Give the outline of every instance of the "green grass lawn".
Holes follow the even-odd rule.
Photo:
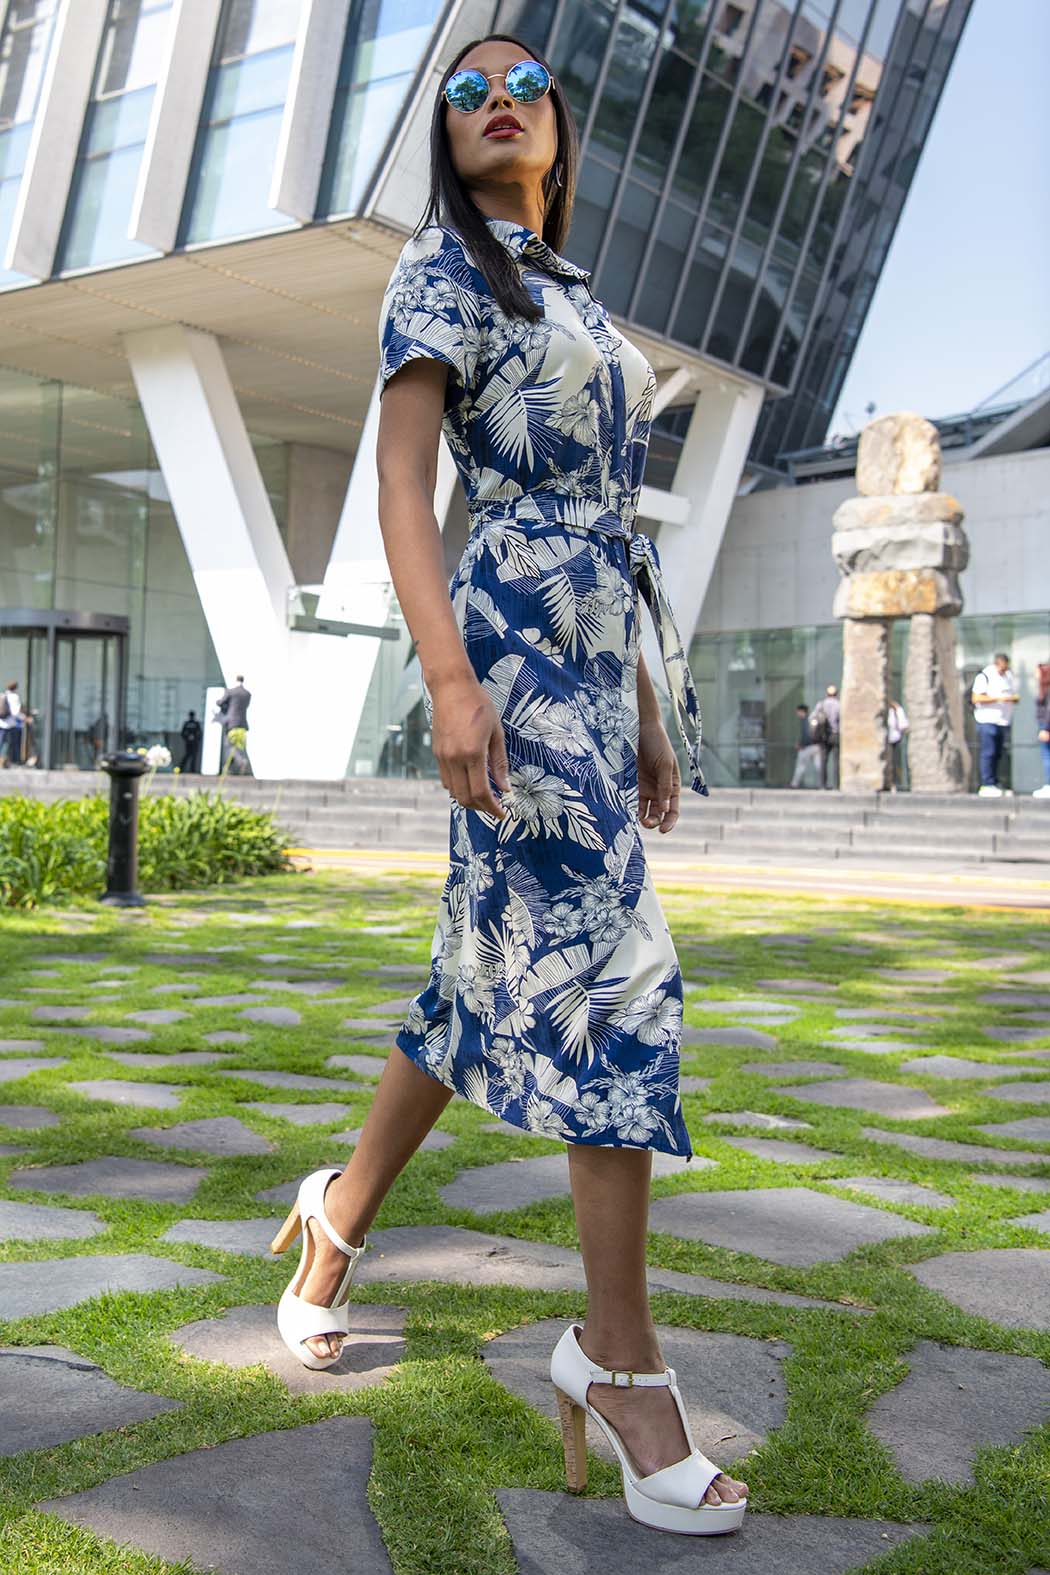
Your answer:
[[[925,1522],[930,1533],[862,1568],[892,1575],[1019,1575],[1050,1562],[1050,1425],[1032,1432],[1020,1446],[980,1451],[974,1487],[907,1483],[863,1421],[872,1399],[901,1381],[906,1354],[919,1338],[1050,1360],[1050,1334],[1012,1330],[966,1315],[904,1273],[905,1265],[949,1251],[1018,1246],[1050,1250],[1048,1235],[1010,1222],[1050,1199],[973,1182],[974,1167],[927,1159],[863,1138],[865,1125],[1025,1149],[975,1132],[976,1124],[1047,1112],[1045,1106],[1004,1106],[973,1083],[914,1077],[898,1069],[915,1052],[875,1057],[847,1051],[828,1036],[836,1005],[921,1008],[930,1051],[1004,1061],[1017,1044],[990,1049],[977,1035],[990,1013],[976,998],[996,982],[993,971],[966,965],[994,953],[1029,953],[1033,970],[1050,966],[1046,922],[1033,915],[669,891],[662,897],[688,981],[712,967],[722,975],[691,1000],[770,995],[803,1008],[764,1058],[837,1060],[853,1076],[906,1081],[951,1106],[952,1116],[908,1122],[804,1104],[771,1092],[777,1081],[738,1070],[764,1052],[720,1047],[684,1053],[683,1070],[715,1078],[707,1092],[684,1099],[696,1151],[719,1166],[655,1182],[654,1194],[800,1184],[822,1190],[831,1179],[864,1173],[928,1183],[956,1198],[952,1210],[882,1205],[934,1233],[856,1250],[843,1261],[801,1269],[654,1233],[651,1263],[875,1310],[867,1315],[661,1294],[653,1302],[658,1322],[789,1342],[787,1421],[745,1459],[720,1461],[748,1479],[753,1510]],[[177,1072],[186,1092],[177,1113],[92,1103],[66,1089],[71,1080],[108,1077],[168,1083],[172,1069],[135,1070],[104,1055],[105,1046],[66,1035],[42,1053],[68,1055],[67,1065],[0,1088],[0,1103],[47,1105],[63,1119],[57,1128],[0,1134],[31,1152],[0,1161],[0,1186],[8,1199],[90,1208],[110,1227],[90,1241],[0,1244],[0,1261],[142,1251],[224,1274],[224,1283],[149,1294],[108,1295],[49,1316],[0,1324],[0,1344],[62,1344],[91,1359],[120,1383],[182,1401],[181,1411],[55,1448],[0,1460],[0,1569],[27,1575],[169,1575],[189,1569],[131,1553],[33,1510],[33,1502],[81,1490],[147,1463],[227,1440],[345,1413],[371,1416],[376,1450],[369,1496],[398,1575],[511,1575],[517,1565],[492,1493],[499,1487],[563,1488],[561,1450],[554,1426],[505,1390],[478,1359],[485,1341],[524,1322],[581,1314],[580,1295],[420,1284],[355,1289],[354,1300],[405,1306],[407,1355],[389,1382],[359,1392],[294,1398],[261,1366],[235,1371],[183,1355],[165,1336],[186,1323],[237,1305],[276,1301],[292,1267],[159,1240],[178,1218],[283,1218],[252,1195],[333,1159],[330,1134],[363,1121],[370,1095],[347,1096],[346,1118],[309,1130],[251,1113],[249,1101],[320,1103],[332,1096],[238,1084],[201,1065]],[[201,993],[245,992],[253,980],[305,963],[347,980],[339,1002],[279,994],[271,999],[300,1009],[304,1026],[293,1032],[256,1025],[230,1064],[324,1074],[327,1055],[352,1048],[338,1024],[367,1005],[423,987],[439,882],[298,875],[158,900],[138,915],[85,906],[0,917],[0,994],[0,1038],[48,1038],[30,1019],[33,1004],[90,1003],[83,965],[54,963],[55,978],[32,977],[44,953],[106,952],[105,968],[139,965],[91,1021],[118,1024],[126,1012],[180,1002],[151,988],[199,971]],[[451,1224],[573,1247],[576,1239],[568,1198],[484,1218],[445,1207],[437,1189],[467,1167],[560,1150],[562,1145],[481,1132],[487,1113],[455,1100],[440,1123],[458,1139],[447,1151],[419,1154],[389,1195],[376,1226]],[[28,1192],[5,1185],[11,1169],[107,1155],[209,1165],[210,1175],[191,1203],[178,1206]],[[813,1130],[782,1134],[842,1156],[812,1165],[775,1164],[732,1148],[701,1117],[710,1110],[755,1109],[806,1118]],[[271,1156],[217,1160],[136,1141],[130,1129],[234,1113],[278,1146]],[[193,1009],[189,1021],[155,1029],[148,1051],[204,1050],[207,1031],[244,1026],[232,1008]],[[890,984],[875,969],[948,967],[948,985]],[[792,977],[838,984],[835,998],[773,992],[758,982]],[[213,957],[212,967],[143,962],[146,954],[178,945]],[[618,1473],[592,1456],[590,1495],[617,1495]],[[364,970],[386,962],[418,963],[418,981],[370,978]],[[687,1004],[686,1022],[699,1027],[719,1022]],[[1044,1163],[1021,1173],[1050,1176],[1050,1146]],[[299,1513],[290,1482],[287,1513]],[[702,1372],[681,1377],[694,1390]]]

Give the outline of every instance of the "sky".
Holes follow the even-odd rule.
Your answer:
[[[1050,99],[1046,86],[1050,49],[1050,0],[974,0],[828,434],[855,434],[871,417],[865,407],[874,402],[876,417],[908,408],[931,418],[969,411],[1050,348]]]

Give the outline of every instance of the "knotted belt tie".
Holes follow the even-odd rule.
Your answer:
[[[692,789],[703,796],[709,796],[700,762],[702,724],[699,703],[685,651],[669,599],[655,544],[647,534],[636,532],[630,536],[628,546],[630,572],[650,612],[659,646],[669,693],[677,724],[690,765]]]

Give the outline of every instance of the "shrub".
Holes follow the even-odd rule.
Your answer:
[[[289,867],[284,852],[287,840],[271,814],[256,811],[213,792],[195,791],[184,797],[145,795],[140,804],[139,853],[140,882],[145,890],[172,890],[230,881],[244,876],[280,871]],[[0,798],[0,906],[29,908],[73,896],[100,895],[105,885],[108,836],[108,799],[98,795],[49,803],[15,796]]]

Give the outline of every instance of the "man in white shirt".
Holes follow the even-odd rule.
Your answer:
[[[1008,739],[1013,717],[1013,709],[1019,701],[1016,682],[1010,668],[1009,657],[1004,653],[997,653],[993,662],[979,673],[974,682],[972,692],[979,756],[980,796],[1001,796],[1003,791],[997,780],[999,767]]]
[[[21,714],[22,708],[17,681],[10,681],[0,695],[0,766],[6,768],[13,764],[17,765],[21,763]]]

